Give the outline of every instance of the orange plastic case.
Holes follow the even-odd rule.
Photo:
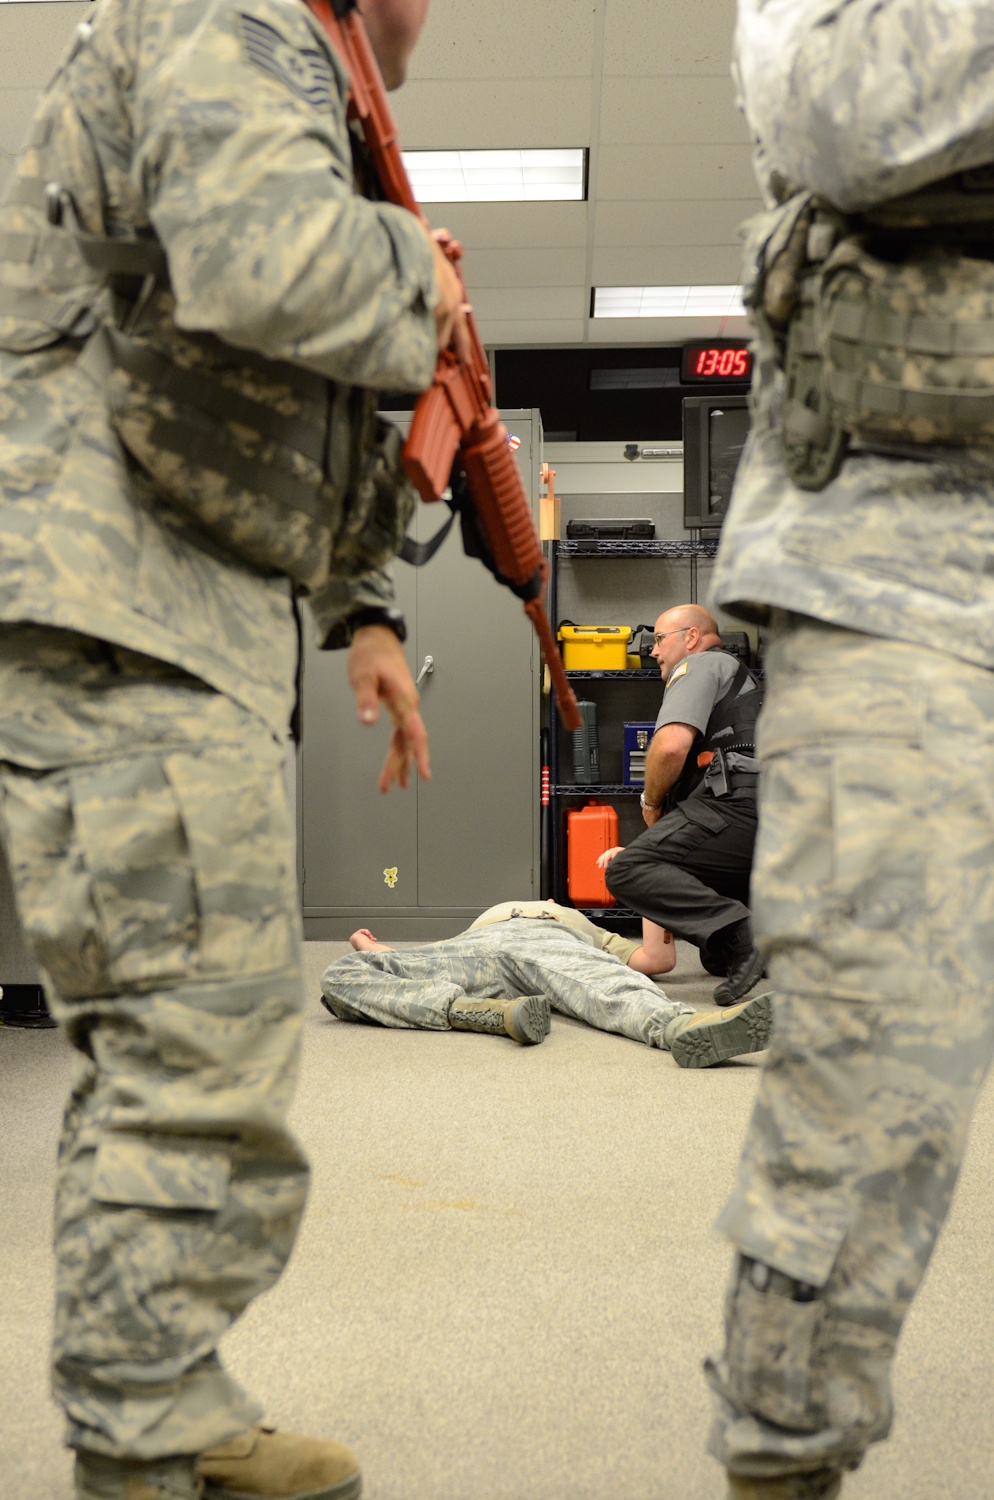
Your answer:
[[[582,808],[568,812],[567,819],[568,872],[568,896],[576,906],[607,907],[617,903],[605,884],[604,871],[598,868],[596,862],[598,856],[619,843],[617,810],[605,804],[591,802]]]

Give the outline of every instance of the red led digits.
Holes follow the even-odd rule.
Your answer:
[[[683,351],[681,370],[681,383],[705,382],[710,383],[724,382],[741,384],[748,382],[751,374],[751,350],[744,344],[710,343],[686,346]]]

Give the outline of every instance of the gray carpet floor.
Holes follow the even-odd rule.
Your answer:
[[[705,1072],[679,1071],[669,1056],[556,1017],[546,1043],[533,1049],[488,1036],[390,1031],[335,1022],[317,1003],[318,976],[342,944],[308,944],[309,1009],[294,1121],[314,1163],[313,1189],[296,1251],[283,1280],[224,1339],[225,1361],[282,1426],[342,1437],[362,1455],[367,1500],[725,1500],[721,1471],[704,1453],[709,1412],[700,1359],[717,1344],[729,1250],[711,1228],[734,1173],[761,1061],[751,1057]],[[894,1380],[898,1412],[892,1436],[845,1485],[845,1500],[986,1500],[994,1494],[994,1425],[988,1420],[994,1340],[993,1089],[983,1095],[951,1220],[906,1328]],[[46,1349],[52,1282],[48,1248],[52,1162],[71,1055],[59,1033],[0,1030],[0,1500],[69,1500],[70,1458],[60,1447],[61,1421],[47,1394]],[[706,1005],[712,983],[681,944],[681,963],[666,986],[675,997]]]

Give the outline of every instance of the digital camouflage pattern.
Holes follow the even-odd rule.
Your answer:
[[[799,189],[808,189],[843,211],[857,211],[917,190],[955,172],[994,162],[994,99],[990,91],[989,50],[994,41],[994,15],[984,0],[738,0],[734,71],[739,95],[754,140],[756,175],[770,207]]]
[[[79,1052],[60,1148],[55,1228],[58,1267],[53,1386],[69,1418],[69,1442],[93,1452],[137,1459],[198,1452],[242,1430],[261,1413],[219,1364],[215,1343],[249,1300],[274,1282],[289,1254],[306,1193],[307,1163],[285,1124],[296,1072],[302,1002],[300,922],[281,744],[239,705],[169,664],[66,632],[29,625],[0,627],[0,825],[24,927],[45,975],[49,1005]]]
[[[383,564],[398,544],[411,501],[374,417],[378,390],[425,389],[435,367],[434,274],[429,240],[412,214],[360,196],[346,112],[347,76],[300,0],[194,0],[162,7],[147,0],[101,0],[88,14],[73,53],[44,95],[0,211],[0,618],[52,624],[108,639],[185,667],[283,729],[291,707],[296,641],[288,580],[240,561],[238,540],[265,514],[267,476],[322,507],[335,556],[317,562],[309,581],[321,637],[341,645],[341,619],[355,605],[392,602],[392,582]],[[197,407],[196,376],[214,380],[220,417],[200,427],[196,462],[184,461],[176,430],[192,418],[177,394],[134,373],[94,379],[79,364],[85,338],[97,324],[114,327],[126,319],[143,352],[172,361]],[[69,229],[48,226],[43,189],[50,180],[72,193],[82,231],[166,251],[170,282],[151,293],[137,318],[129,313],[140,281],[114,282],[84,259]],[[281,441],[252,426],[252,404],[268,412]],[[297,523],[282,510],[268,534],[292,536]],[[304,525],[295,544],[299,556],[311,534]]]
[[[994,161],[994,104],[987,83],[994,24],[989,7],[946,0],[739,0],[736,68],[768,211],[746,225],[746,281],[758,333],[753,422],[716,565],[712,602],[772,624],[766,703],[759,727],[760,823],[752,885],[755,931],[776,994],[773,1037],[735,1188],[720,1221],[738,1251],[726,1307],[726,1345],[707,1368],[717,1401],[710,1448],[735,1478],[732,1494],[823,1500],[892,1422],[889,1372],[903,1319],[925,1271],[955,1186],[971,1111],[993,1052],[994,806],[989,793],[989,745],[994,696],[994,463],[978,448],[851,451],[824,490],[803,492],[786,476],[782,443],[784,384],[771,315],[782,290],[767,274],[789,245],[811,191],[846,210],[874,209],[961,169]]]
[[[519,916],[511,902],[483,913],[480,922],[454,938],[410,948],[348,954],[331,964],[322,977],[323,1004],[341,1020],[365,1020],[400,1029],[465,1029],[466,1007],[488,1000],[503,1001],[530,996],[561,1013],[600,1029],[670,1051],[679,1068],[704,1068],[766,1048],[771,1030],[771,1002],[767,993],[728,1009],[702,1012],[670,999],[651,979],[627,967],[626,961],[603,943],[604,931],[561,921],[549,909],[533,916],[528,909],[543,904],[528,902]],[[504,1031],[503,1016],[495,1009],[492,1029]]]
[[[994,676],[945,654],[797,618],[779,617],[767,667],[767,698],[760,729],[761,817],[752,887],[756,933],[775,993],[773,1035],[736,1187],[720,1221],[741,1254],[799,1284],[812,1301],[755,1286],[740,1264],[729,1295],[727,1348],[710,1373],[720,1398],[711,1451],[743,1475],[857,1465],[867,1444],[887,1435],[891,1418],[889,1369],[904,1316],[926,1268],[957,1180],[970,1114],[994,1050],[994,886],[994,809],[988,776]]]
[[[505,999],[534,994],[546,995],[553,1009],[605,1031],[623,1035],[651,1046],[664,1047],[666,1026],[680,1015],[693,1015],[693,1007],[670,1000],[652,980],[627,967],[620,959],[598,949],[591,938],[562,922],[525,917],[490,923],[445,940],[410,948],[347,954],[332,963],[321,978],[325,1006],[334,1014],[355,1018],[355,1013],[389,1027],[449,1030],[449,1005],[461,999]]]
[[[766,275],[787,246],[810,189],[847,208],[908,192],[954,167],[994,159],[994,109],[987,89],[976,89],[994,24],[988,7],[957,4],[944,31],[942,18],[951,6],[913,0],[840,5],[821,0],[741,0],[736,46],[740,94],[755,138],[761,187],[773,207],[745,224],[744,286],[756,328],[752,423],[714,571],[711,598],[725,609],[762,622],[774,605],[882,636],[929,644],[940,635],[964,660],[994,666],[994,460],[989,449],[920,447],[893,454],[853,450],[828,486],[816,492],[800,488],[787,475],[782,447],[785,382],[779,363],[778,334],[763,306]],[[929,110],[930,127],[900,123],[901,102],[912,87],[907,36],[921,43],[922,68],[914,78],[915,111]],[[960,141],[971,121],[984,145],[974,151]],[[926,166],[909,158],[933,150]],[[952,295],[959,275],[947,277]]]

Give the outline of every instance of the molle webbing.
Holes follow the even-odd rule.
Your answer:
[[[300,454],[320,469],[323,463],[327,438],[327,404],[314,403],[309,416],[288,417],[194,370],[180,367],[148,346],[105,326],[94,335],[80,359],[80,367],[103,384],[118,370],[150,387],[154,393],[172,402],[176,418],[155,417],[156,446],[210,469],[222,469],[230,481],[246,490],[265,493],[320,522],[326,517],[327,501],[318,487],[289,473],[284,467],[274,468],[241,450],[226,437],[223,424],[234,421],[263,439]],[[300,381],[314,397],[327,391],[327,383],[320,377],[299,370]]]
[[[269,406],[256,401],[193,369],[181,367],[143,343],[128,337],[115,329],[104,328],[84,357],[84,367],[97,359],[108,359],[107,371],[116,366],[178,404],[195,407],[202,414],[222,422],[233,421],[250,429],[263,438],[298,452],[319,467],[323,464],[327,437],[327,382],[300,369],[300,385],[307,385],[312,404],[306,415],[284,416]]]

